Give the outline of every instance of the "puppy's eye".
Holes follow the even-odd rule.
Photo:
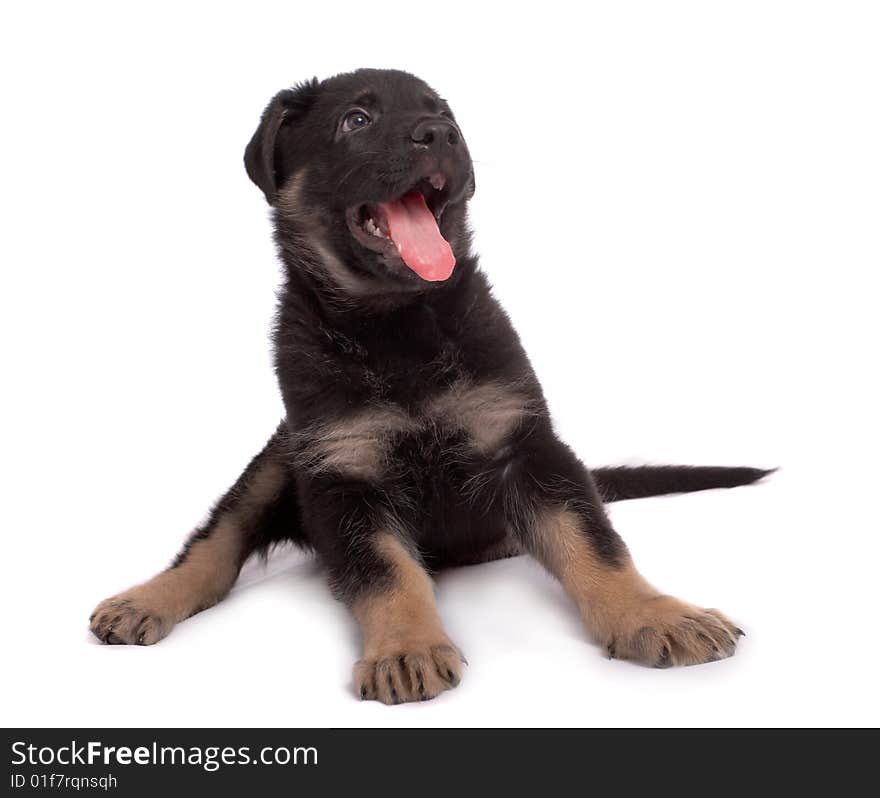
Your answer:
[[[360,109],[354,109],[347,114],[343,119],[342,124],[342,130],[345,132],[351,132],[355,130],[363,128],[371,124],[372,120],[368,113]]]

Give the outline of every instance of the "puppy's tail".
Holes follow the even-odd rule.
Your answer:
[[[749,467],[694,466],[663,465],[659,466],[624,466],[599,468],[591,471],[602,499],[607,502],[611,502],[659,495],[692,492],[717,488],[729,488],[753,483],[774,472],[776,468],[767,470]]]

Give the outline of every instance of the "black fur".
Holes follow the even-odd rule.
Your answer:
[[[605,503],[667,494],[682,493],[718,488],[728,488],[751,484],[772,473],[775,469],[766,470],[748,467],[692,466],[664,465],[666,466],[608,467],[593,469],[592,474]]]

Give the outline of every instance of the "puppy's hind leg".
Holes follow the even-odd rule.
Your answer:
[[[207,522],[193,533],[171,566],[150,580],[100,603],[90,617],[90,629],[103,643],[152,645],[167,635],[175,624],[216,603],[229,592],[247,556],[282,539],[295,539],[300,528],[294,492],[285,461],[287,438],[286,427],[282,425],[260,453],[255,457],[235,484],[217,504]]]
[[[611,525],[589,473],[565,445],[547,436],[529,459],[523,458],[516,484],[509,486],[517,500],[508,504],[513,510],[512,522],[525,547],[557,577],[577,605],[590,632],[612,657],[631,660],[656,667],[705,663],[733,655],[741,630],[718,610],[701,608],[659,592],[639,574],[625,545]]]

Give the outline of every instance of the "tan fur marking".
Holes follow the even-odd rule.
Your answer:
[[[705,610],[659,592],[640,575],[627,552],[624,562],[617,566],[609,564],[594,553],[583,533],[580,518],[567,508],[554,508],[538,515],[535,532],[541,543],[541,559],[549,570],[557,576],[576,603],[589,631],[615,657],[634,660],[659,667],[707,662],[733,655],[740,630],[718,610]]]
[[[297,225],[299,231],[304,237],[304,247],[297,252],[301,258],[306,248],[311,249],[314,254],[313,262],[309,264],[309,270],[319,278],[353,295],[363,295],[371,293],[377,289],[374,282],[356,275],[326,246],[324,233],[325,225],[320,216],[311,209],[306,207],[302,200],[302,192],[308,169],[303,168],[289,178],[277,195],[276,206],[281,215]]]
[[[276,496],[283,486],[286,472],[280,463],[270,461],[254,474],[236,508],[220,519],[208,537],[193,541],[181,563],[162,572],[147,582],[134,587],[99,604],[91,618],[91,628],[102,640],[112,636],[113,642],[144,644],[154,643],[169,633],[175,624],[215,604],[226,595],[236,580],[242,563],[243,543],[243,521]]]
[[[524,418],[533,414],[534,410],[528,398],[516,389],[494,382],[489,382],[475,385],[467,381],[461,381],[433,399],[428,408],[429,414],[438,415],[445,423],[466,431],[474,447],[483,455],[496,450]]]
[[[304,167],[292,175],[277,193],[276,206],[279,212],[286,217],[295,220],[301,220],[303,212],[301,197],[303,185],[308,171]]]
[[[537,519],[538,532],[542,545],[542,560],[549,570],[556,575],[577,604],[591,632],[599,639],[606,639],[621,614],[628,612],[632,605],[647,596],[657,593],[638,573],[628,555],[621,568],[612,566],[593,552],[582,531],[581,521],[574,512],[564,508],[545,511]]]
[[[388,450],[396,434],[404,432],[414,432],[430,424],[439,424],[466,431],[472,445],[482,454],[492,454],[523,418],[534,412],[525,394],[494,382],[476,385],[462,381],[430,401],[418,417],[410,416],[401,409],[391,406],[375,407],[324,425],[315,432],[302,434],[307,444],[299,459],[301,465],[316,470],[335,470],[347,475],[369,480],[379,479],[384,472]]]
[[[300,459],[303,465],[316,470],[335,470],[347,475],[370,480],[381,477],[386,463],[387,452],[395,434],[416,428],[415,422],[401,410],[390,407],[369,409],[321,427],[316,433],[308,436],[309,443]]]
[[[457,684],[460,678],[462,657],[445,632],[437,610],[430,577],[393,534],[381,534],[376,541],[376,548],[381,557],[392,566],[394,578],[393,586],[381,593],[364,596],[353,603],[352,610],[362,629],[364,650],[362,659],[355,664],[354,677],[356,687],[362,698],[379,700],[386,703],[428,699]]]

